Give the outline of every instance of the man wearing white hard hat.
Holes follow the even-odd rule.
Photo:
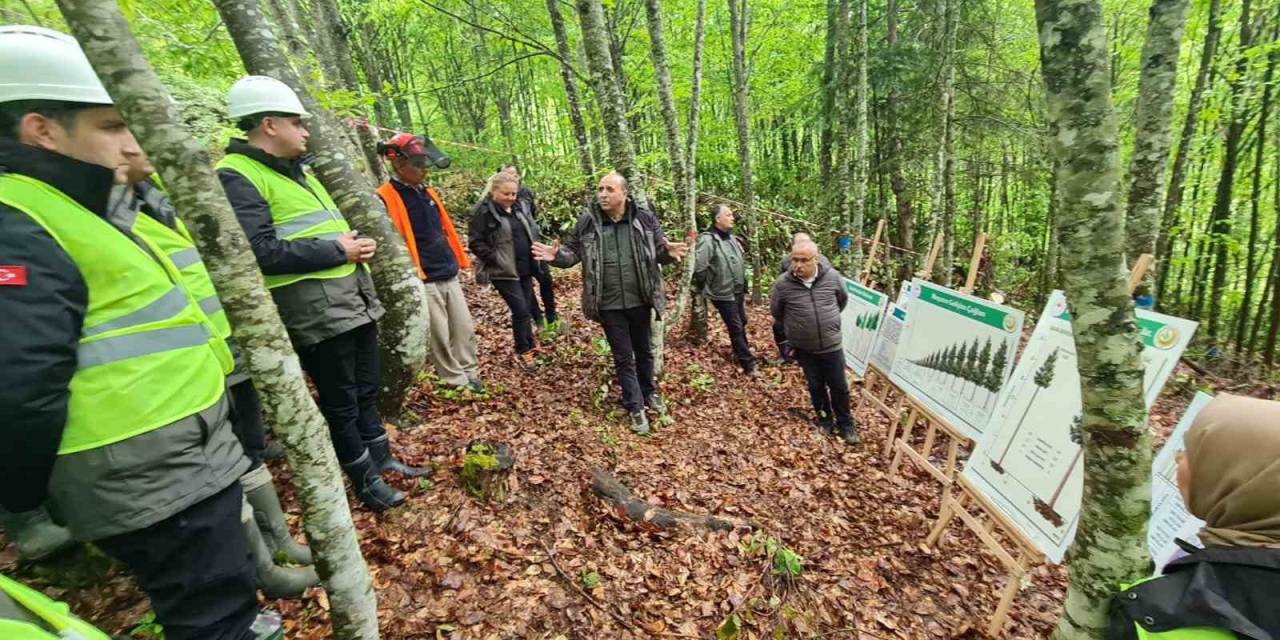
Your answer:
[[[352,230],[321,183],[307,170],[304,160],[309,133],[302,119],[308,115],[295,93],[286,84],[267,76],[248,76],[236,82],[228,93],[228,114],[247,137],[232,140],[217,168],[226,194],[247,236],[302,365],[317,387],[320,409],[326,418],[337,457],[362,504],[378,512],[403,503],[405,496],[385,483],[380,474],[390,470],[409,477],[426,475],[430,470],[403,465],[392,456],[389,441],[376,407],[380,381],[376,321],[384,314],[366,264],[374,255],[376,244]]]
[[[132,200],[124,181],[130,161],[142,152],[76,42],[66,35],[38,27],[0,26],[0,318],[4,318],[5,347],[0,350],[0,505],[10,512],[25,512],[47,501],[51,512],[78,540],[89,541],[126,564],[139,580],[170,640],[250,640],[257,612],[253,566],[241,523],[243,494],[238,479],[249,465],[228,421],[224,375],[232,369],[229,350],[183,284],[169,276],[176,270],[168,256],[145,250],[146,239],[115,223],[116,212]]]

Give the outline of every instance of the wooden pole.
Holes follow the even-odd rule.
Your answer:
[[[859,278],[859,282],[865,286],[868,282],[875,263],[876,256],[886,223],[885,219],[881,218],[878,222],[874,233],[872,243]]]
[[[1129,292],[1131,296],[1140,283],[1148,270],[1153,266],[1154,260],[1154,255],[1147,253],[1143,253],[1137,258],[1129,276]]]
[[[959,290],[963,293],[971,295],[974,291],[978,274],[978,271],[988,235],[984,232],[977,235],[966,280],[964,287]]]
[[[916,277],[927,281],[931,280],[932,272],[938,256],[942,247],[944,237],[942,232],[937,232],[935,236],[923,267],[921,270],[916,272]]]

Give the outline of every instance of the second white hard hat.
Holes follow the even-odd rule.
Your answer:
[[[292,89],[282,81],[266,76],[247,76],[236,82],[228,91],[228,115],[234,120],[257,114],[270,112],[292,114],[303,116],[309,115]]]
[[[24,100],[45,100],[86,104],[109,105],[114,102],[97,76],[77,41],[68,35],[42,27],[21,25],[0,25],[0,103]]]

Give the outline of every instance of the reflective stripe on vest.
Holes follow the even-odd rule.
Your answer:
[[[165,255],[152,248],[150,252],[103,219],[49,185],[19,174],[0,175],[0,201],[22,212],[46,230],[79,268],[89,296],[77,350],[77,368],[71,380],[67,414],[59,454],[68,454],[105,446],[164,426],[208,408],[223,396],[224,375],[234,366],[225,341],[213,335],[210,323],[187,290],[177,286],[187,301],[183,306],[176,306],[175,285],[182,281]]]
[[[172,228],[143,213],[137,213],[130,226],[133,232],[157,253],[166,255],[177,271],[177,275],[186,291],[209,319],[215,335],[224,340],[231,336],[231,327],[219,301],[208,271],[181,220],[175,220],[176,228]]]
[[[0,590],[17,604],[57,633],[52,634],[27,621],[4,620],[0,618],[0,636],[6,640],[111,640],[108,635],[70,613],[69,605],[51,599],[38,591],[25,586],[3,575],[0,575]]]
[[[351,229],[323,186],[309,173],[305,174],[306,187],[262,163],[243,154],[228,154],[217,165],[217,169],[230,169],[247,179],[269,205],[274,228],[278,237],[283,240],[324,239],[332,240]],[[321,279],[345,277],[355,272],[356,264],[346,263],[334,267],[308,273],[263,275],[268,289],[288,285],[306,279]]]

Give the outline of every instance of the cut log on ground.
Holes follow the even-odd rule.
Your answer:
[[[731,530],[739,526],[748,526],[706,514],[694,514],[670,510],[652,505],[634,495],[628,487],[610,473],[601,469],[592,469],[592,492],[606,501],[618,517],[637,523],[644,527],[661,530],[674,528],[679,525],[706,528],[712,530]]]

